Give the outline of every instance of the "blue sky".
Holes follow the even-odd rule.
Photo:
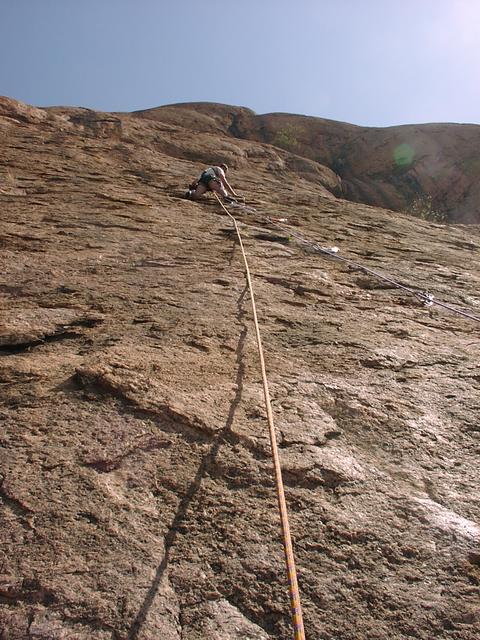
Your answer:
[[[109,111],[128,111],[177,102],[209,101],[248,106],[258,113],[279,112],[300,113],[373,126],[420,122],[480,122],[480,0],[188,0],[0,0],[0,93],[36,105],[78,105]]]

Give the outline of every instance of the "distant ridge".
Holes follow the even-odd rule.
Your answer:
[[[310,116],[280,113],[258,115],[249,108],[205,102],[194,102],[168,105],[132,113],[139,117],[175,123],[193,131],[222,133],[233,137],[268,143],[325,166],[339,177],[339,186],[334,193],[349,200],[411,213],[439,222],[480,223],[480,124],[435,123],[404,125],[385,127],[366,127]]]

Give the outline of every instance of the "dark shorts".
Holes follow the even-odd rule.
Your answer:
[[[208,188],[209,184],[212,180],[219,183],[220,182],[218,178],[216,177],[212,177],[212,175],[206,172],[203,172],[198,182],[204,185]]]

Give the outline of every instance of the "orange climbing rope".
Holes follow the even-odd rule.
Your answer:
[[[305,640],[305,636],[298,583],[290,531],[284,488],[272,411],[263,351],[250,272],[239,228],[236,220],[225,207],[216,193],[213,194],[225,212],[233,221],[239,242],[245,266],[246,276],[251,298],[255,329],[262,376],[264,394],[269,430],[274,469],[284,548],[288,577],[293,626],[294,630],[294,640]]]

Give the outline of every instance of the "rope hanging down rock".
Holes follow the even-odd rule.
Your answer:
[[[250,293],[259,356],[262,376],[264,395],[275,475],[276,488],[279,508],[286,564],[287,568],[293,627],[294,627],[294,640],[305,640],[305,636],[297,576],[290,531],[284,488],[272,411],[263,351],[250,272],[239,228],[236,220],[225,207],[216,193],[214,195],[225,212],[233,221],[239,242],[245,266],[246,277]]]

